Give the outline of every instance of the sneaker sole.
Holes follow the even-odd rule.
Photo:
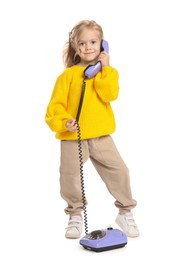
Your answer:
[[[80,235],[70,234],[65,234],[65,237],[69,239],[79,239],[80,237]]]

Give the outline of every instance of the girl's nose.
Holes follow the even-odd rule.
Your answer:
[[[88,50],[90,49],[90,43],[86,43],[85,49]]]

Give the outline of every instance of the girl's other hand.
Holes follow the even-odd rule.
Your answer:
[[[66,128],[71,132],[73,132],[77,130],[77,126],[76,121],[75,119],[71,119],[67,120],[66,124]]]

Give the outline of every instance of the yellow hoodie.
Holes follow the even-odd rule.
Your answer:
[[[96,76],[90,79],[86,79],[86,84],[84,98],[79,120],[79,123],[81,131],[81,139],[86,139],[93,138],[110,134],[115,131],[115,118],[111,107],[110,102],[118,98],[119,86],[118,80],[119,76],[117,70],[109,65],[101,68],[102,69]],[[56,138],[62,140],[77,140],[77,131],[73,132],[68,131],[65,125],[67,120],[73,118],[75,119],[77,114],[81,92],[84,76],[84,67],[76,65],[64,70],[62,74],[58,76],[46,111],[45,120],[51,130],[56,133]]]

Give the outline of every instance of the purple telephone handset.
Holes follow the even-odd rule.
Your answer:
[[[102,68],[101,63],[101,61],[98,61],[95,65],[91,65],[87,66],[88,67],[84,70],[84,74],[86,78],[91,78],[95,76],[101,69]],[[108,53],[109,51],[109,46],[107,41],[106,40],[102,40],[101,52],[102,51],[104,51]]]

